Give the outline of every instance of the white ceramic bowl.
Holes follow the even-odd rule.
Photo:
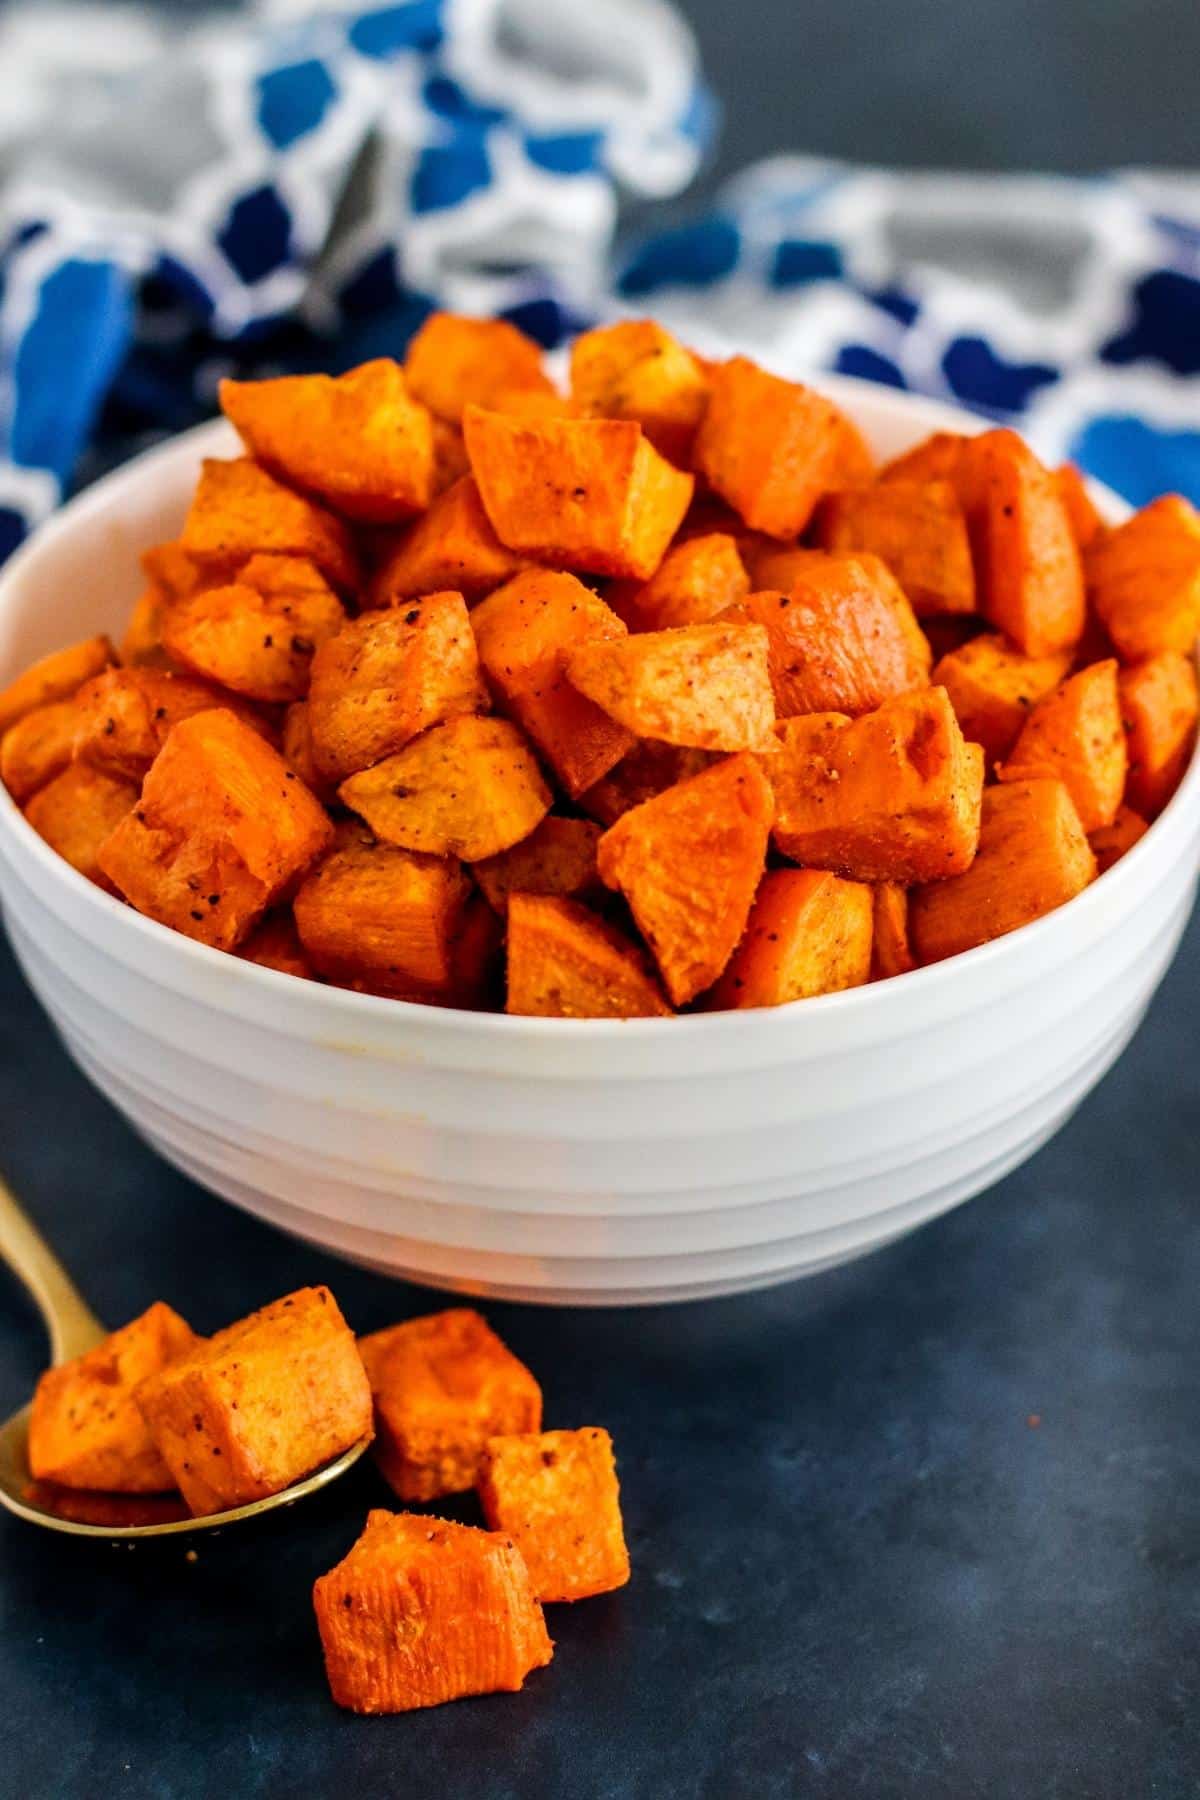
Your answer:
[[[1194,899],[1200,831],[1200,761],[1195,760],[1162,819],[1116,867],[1062,910],[967,955],[883,984],[770,1010],[632,1022],[531,1020],[439,1010],[344,992],[241,963],[150,922],[88,884],[47,848],[0,793],[0,896],[18,959],[77,1062],[154,1147],[205,1186],[296,1234],[360,1262],[438,1286],[547,1302],[624,1303],[715,1295],[815,1272],[873,1249],[981,1191],[1039,1148],[1122,1051],[1171,959]],[[142,457],[65,508],[0,576],[0,686],[36,656],[99,629],[118,631],[139,588],[137,551],[177,532],[201,456],[234,451],[232,432],[215,423]],[[937,428],[980,429],[970,416],[863,383],[830,380],[825,386],[853,414],[880,455],[891,455]]]

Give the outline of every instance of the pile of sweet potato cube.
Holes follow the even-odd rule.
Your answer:
[[[764,1007],[904,973],[1007,933],[1071,899],[1133,844],[1170,797],[1191,754],[1198,704],[1192,651],[1200,621],[1200,516],[1179,496],[1159,499],[1116,530],[1103,526],[1075,469],[1048,470],[1011,430],[937,436],[879,470],[850,420],[822,395],[739,358],[708,363],[649,320],[598,328],[575,341],[566,394],[548,379],[537,347],[508,323],[433,315],[401,364],[383,358],[344,375],[223,383],[221,399],[247,454],[206,464],[179,539],[146,552],[147,584],[118,655],[100,638],[51,656],[0,694],[0,774],[34,827],[77,868],[146,914],[208,944],[276,969],[395,998],[552,1016],[650,1016],[685,1008]]]

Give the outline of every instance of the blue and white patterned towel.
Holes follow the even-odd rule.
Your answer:
[[[708,350],[737,342],[788,373],[839,369],[958,400],[1022,426],[1047,456],[1071,455],[1135,500],[1170,486],[1200,498],[1200,179],[1129,173],[1092,181],[896,175],[785,157],[749,171],[691,223],[627,240],[623,208],[679,193],[695,174],[714,121],[689,34],[665,0],[401,0],[335,5],[269,0],[172,32],[133,8],[88,9],[22,0],[0,17],[0,559],[77,482],[141,445],[210,413],[219,374],[349,364],[381,351],[398,352],[431,303],[506,314],[551,344],[582,322],[621,310],[653,310]]]

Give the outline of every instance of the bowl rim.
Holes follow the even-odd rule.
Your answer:
[[[889,979],[765,1008],[670,1014],[665,1017],[621,1019],[561,1019],[472,1010],[381,996],[305,979],[306,998],[351,1026],[355,1020],[425,1026],[434,1033],[472,1031],[486,1038],[554,1039],[601,1044],[627,1040],[631,1033],[645,1046],[657,1039],[681,1045],[754,1031],[765,1038],[785,1034],[795,1028],[798,1016],[818,1027],[823,1019],[874,1013],[881,1017],[908,997],[915,1003],[1011,960],[1108,905],[1140,876],[1146,859],[1162,846],[1168,829],[1193,808],[1200,812],[1200,742],[1174,795],[1137,844],[1078,895],[1037,920],[967,951]],[[95,885],[57,854],[33,829],[7,791],[0,787],[0,833],[85,906],[96,906],[115,931],[126,934],[128,967],[142,967],[135,950],[140,941],[172,946],[182,970],[190,968],[198,978],[218,972],[227,979],[236,966],[250,996],[260,990],[264,999],[295,993],[298,978],[202,944],[145,915]],[[124,490],[190,448],[198,455],[228,452],[238,441],[227,421],[217,416],[134,456],[60,507],[0,569],[0,612],[12,585],[55,538],[85,527],[120,504]],[[950,403],[850,376],[817,374],[805,379],[854,414],[856,401],[889,406],[926,431],[951,430],[970,436],[995,427],[995,420]],[[1116,524],[1131,514],[1133,508],[1112,490],[1089,477],[1088,487],[1104,516]]]

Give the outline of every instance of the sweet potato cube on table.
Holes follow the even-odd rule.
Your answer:
[[[220,406],[241,436],[250,454],[265,468],[304,491],[313,493],[342,515],[364,522],[386,523],[425,509],[431,499],[434,459],[431,418],[426,408],[410,394],[400,365],[389,358],[377,358],[335,378],[322,374],[295,375],[248,382],[222,380],[219,389]]]
[[[1098,873],[1104,873],[1118,861],[1143,837],[1148,829],[1148,821],[1124,803],[1110,826],[1102,827],[1090,834],[1088,840],[1096,859]]]
[[[535,1596],[544,1603],[581,1600],[626,1585],[631,1571],[624,1535],[614,1454],[610,1433],[597,1426],[532,1434],[497,1436],[489,1440],[480,1470],[479,1495],[488,1528],[513,1541],[523,1556]]]
[[[574,899],[600,890],[595,853],[602,829],[593,820],[561,817],[550,814],[527,836],[507,851],[474,863],[472,873],[488,902],[499,916],[506,915],[511,894],[548,895]]]
[[[473,1488],[487,1438],[502,1433],[539,1431],[543,1400],[537,1380],[472,1308],[453,1308],[406,1321],[361,1338],[359,1348],[374,1398],[376,1431],[374,1454],[384,1476],[402,1500],[425,1501]]]
[[[636,806],[711,766],[716,759],[713,752],[662,743],[652,739],[645,739],[637,742],[606,776],[579,795],[579,804],[592,817],[608,827]]]
[[[727,967],[708,997],[708,1006],[715,1010],[768,1007],[862,985],[868,980],[871,964],[873,900],[871,887],[823,871],[790,869],[769,871],[761,882],[744,935]]]
[[[101,850],[98,860],[104,873],[137,910],[199,941],[227,951],[236,948],[262,916],[332,841],[332,827],[325,812],[275,750],[231,712],[217,708],[177,723],[146,777],[139,803],[123,818]]]
[[[516,892],[510,896],[508,910],[507,1012],[514,1015],[571,1018],[622,1018],[664,1016],[670,1013],[643,953],[620,932],[583,906],[562,897]]]
[[[361,1714],[401,1713],[477,1694],[518,1691],[531,1671],[551,1662],[553,1648],[520,1551],[507,1536],[431,1517],[376,1509],[369,1512],[365,1529],[345,1558],[313,1585],[314,1604],[331,1694],[336,1704]]]
[[[982,750],[964,741],[944,690],[935,688],[893,699],[856,721],[834,713],[804,715],[782,721],[777,729],[778,753],[760,759],[775,796],[774,842],[782,854],[809,867],[828,868],[860,881],[926,881],[960,873],[970,865],[978,840],[983,768]]]
[[[965,738],[982,745],[990,763],[1003,759],[1012,749],[1033,707],[1051,693],[1066,677],[1071,665],[1071,651],[1056,652],[1044,657],[1030,657],[998,635],[988,633],[976,637],[942,657],[933,670],[932,681],[947,690]]]
[[[1174,652],[1163,652],[1122,670],[1117,684],[1129,755],[1127,797],[1131,806],[1148,819],[1156,817],[1174,793],[1188,763],[1195,743],[1198,705],[1196,668],[1192,657]]]
[[[525,559],[499,542],[484,509],[475,480],[467,473],[434,500],[427,513],[417,520],[375,570],[368,589],[367,604],[379,608],[399,605],[412,598],[444,590],[460,591],[471,604],[513,577],[527,564]]]
[[[1111,824],[1122,801],[1126,782],[1127,752],[1118,693],[1118,664],[1112,658],[1076,672],[1034,707],[1005,763],[997,770],[1000,781],[1025,780],[1044,776],[1061,778],[1070,793],[1085,834]]]
[[[595,417],[636,420],[658,452],[679,465],[688,467],[696,433],[708,402],[709,384],[705,370],[693,354],[660,325],[650,320],[637,320],[597,328],[577,336],[570,354],[571,395],[581,413]]]
[[[1067,462],[1054,471],[1059,496],[1067,513],[1076,542],[1081,552],[1085,551],[1105,533],[1105,524],[1088,490],[1085,476],[1075,464]]]
[[[531,570],[515,578],[475,607],[471,617],[480,663],[499,706],[525,731],[572,799],[603,777],[634,744],[632,735],[568,682],[565,669],[569,655],[581,645],[624,637],[627,628],[607,605],[572,575],[544,570]]]
[[[598,867],[604,883],[625,895],[640,931],[655,957],[670,999],[680,1006],[711,986],[724,969],[744,931],[763,869],[773,807],[770,787],[755,756],[745,753],[724,760],[625,813],[603,836],[598,847]]]
[[[560,419],[524,420],[470,406],[463,417],[466,445],[485,510],[498,537],[509,549],[531,558],[597,574],[645,581],[655,572],[690,503],[695,481],[661,457],[634,421]]]
[[[979,587],[979,610],[1029,656],[1041,657],[1076,645],[1085,627],[1085,596],[1080,553],[1054,477],[1016,433],[1006,429],[990,431],[968,442],[958,486],[965,506]]]
[[[650,631],[709,622],[749,592],[750,582],[733,536],[720,532],[690,537],[669,549],[655,574],[646,584],[611,583],[604,597],[632,631]]]
[[[508,321],[470,318],[441,312],[431,314],[410,342],[404,368],[409,391],[439,419],[458,425],[468,404],[491,407],[499,397],[521,391],[552,396],[557,392],[543,368],[541,347]]]
[[[979,848],[971,868],[953,878],[915,889],[910,897],[910,918],[914,949],[922,965],[940,961],[1029,924],[1080,893],[1096,875],[1096,862],[1065,784],[1057,779],[1040,778],[994,786],[984,790]]]
[[[342,803],[365,819],[378,838],[410,850],[474,861],[502,853],[528,836],[551,809],[552,796],[525,738],[514,724],[499,718],[461,715],[432,728],[403,749],[344,781],[338,791]]]
[[[347,526],[328,509],[288,488],[250,457],[228,460],[206,459],[178,542],[182,550],[196,562],[227,578],[231,571],[257,553],[302,557],[312,561],[340,593],[355,593],[361,580],[357,557]]]
[[[195,1345],[140,1384],[135,1397],[156,1446],[194,1517],[220,1512],[281,1492],[373,1433],[370,1389],[354,1338],[328,1288],[320,1286],[297,1290]]]
[[[97,636],[52,653],[36,662],[0,691],[0,739],[27,714],[50,704],[70,699],[84,683],[116,661],[115,650],[106,636]]]
[[[240,958],[258,965],[302,978],[312,978],[313,971],[302,947],[291,910],[283,908],[266,916],[245,941],[237,953]]]
[[[171,606],[163,622],[162,643],[171,660],[194,673],[251,699],[267,703],[288,703],[302,698],[307,692],[315,649],[337,633],[347,619],[341,603],[312,562],[299,558],[260,555],[251,559],[239,573],[235,583],[202,591]]]
[[[113,832],[139,801],[139,788],[135,783],[103,773],[82,762],[71,763],[32,796],[25,809],[25,816],[32,828],[79,873],[111,893],[114,887],[101,867],[100,854]]]
[[[421,855],[376,842],[360,829],[357,841],[345,841],[301,884],[292,906],[303,950],[317,973],[338,984],[395,998],[453,1004],[458,983],[457,948],[466,925],[470,883],[458,862]]]
[[[1200,513],[1179,495],[1166,495],[1151,503],[1091,546],[1085,562],[1090,601],[1122,661],[1140,661],[1166,651],[1190,654],[1200,628]]]
[[[566,665],[569,682],[633,734],[689,747],[730,752],[768,747],[775,718],[766,632],[753,621],[685,626],[587,644],[570,655]]]
[[[894,482],[829,493],[821,501],[816,518],[820,544],[830,551],[874,553],[891,569],[917,615],[970,614],[976,610],[974,573],[965,516],[953,486],[946,482],[915,483]]]
[[[28,1445],[30,1471],[34,1478],[70,1487],[121,1493],[160,1493],[175,1486],[171,1472],[156,1447],[133,1395],[141,1383],[198,1342],[184,1319],[164,1302],[156,1302],[144,1313],[80,1357],[47,1370],[39,1380],[32,1405]]]
[[[22,805],[67,766],[73,758],[78,715],[73,700],[53,702],[27,714],[0,737],[0,779],[18,805]]]
[[[870,978],[873,982],[911,971],[916,965],[911,947],[908,919],[908,889],[899,882],[876,883],[873,890],[873,933]]]
[[[336,636],[319,647],[312,661],[308,720],[314,766],[323,780],[337,783],[404,747],[414,737],[451,716],[488,711],[488,697],[481,677],[476,643],[461,593],[439,591],[400,609],[366,614],[346,624]]]
[[[225,693],[211,683],[172,670],[143,667],[110,669],[82,686],[75,698],[76,726],[73,755],[103,772],[139,783],[143,779],[176,723],[202,712],[225,706],[260,734],[266,730],[262,717],[250,706]]]

